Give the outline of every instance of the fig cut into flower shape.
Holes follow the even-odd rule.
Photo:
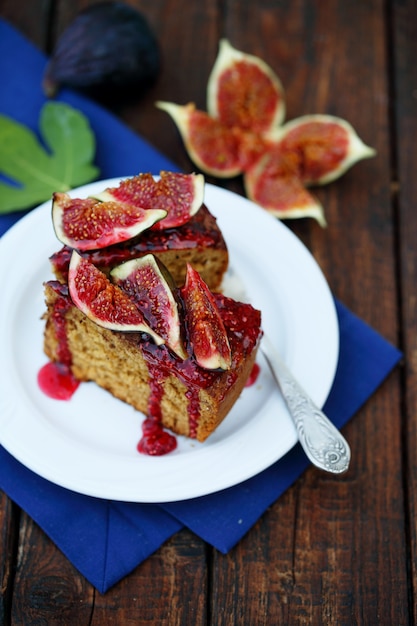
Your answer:
[[[313,217],[324,227],[326,222],[322,205],[307,191],[306,187],[326,184],[337,179],[359,160],[375,156],[375,150],[365,145],[348,122],[338,117],[327,115],[306,115],[283,124],[285,113],[284,91],[278,77],[262,59],[236,50],[227,40],[221,39],[219,51],[207,84],[207,113],[197,110],[193,102],[183,106],[169,102],[157,102],[156,106],[170,115],[178,128],[189,157],[202,172],[221,178],[228,178],[243,174],[246,193],[250,199],[279,218]]]

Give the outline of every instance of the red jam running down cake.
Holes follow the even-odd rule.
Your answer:
[[[240,395],[253,369],[262,332],[260,312],[248,304],[237,302],[213,290],[218,289],[225,270],[224,259],[227,249],[216,222],[199,198],[199,208],[180,225],[158,230],[154,226],[170,215],[164,197],[166,185],[161,198],[145,206],[145,212],[162,208],[165,213],[150,216],[153,223],[134,235],[122,234],[126,241],[108,244],[107,231],[114,230],[114,216],[127,211],[134,222],[138,217],[129,202],[110,199],[108,193],[88,202],[55,196],[53,215],[55,231],[66,247],[51,259],[57,279],[45,284],[46,303],[44,349],[50,360],[70,372],[79,381],[92,381],[145,415],[140,451],[149,454],[162,454],[175,448],[175,438],[164,430],[203,441],[218,427]],[[217,263],[209,264],[214,243],[206,249],[205,275],[193,266],[188,251],[201,247],[199,258],[203,259],[205,233],[196,228],[195,248],[191,246],[192,221],[210,223],[207,240],[216,241],[221,251],[223,270]],[[187,246],[175,248],[174,273],[162,243],[181,239],[181,232],[186,232]],[[81,223],[81,214],[96,223],[94,235],[96,243],[91,242],[91,229],[72,228],[76,215]],[[194,175],[165,174],[181,182],[182,189],[196,184]],[[158,254],[153,246],[158,233],[159,240]],[[147,251],[145,242],[148,237],[152,242]],[[106,243],[100,248],[94,248],[98,241]]]

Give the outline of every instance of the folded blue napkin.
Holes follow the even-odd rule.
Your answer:
[[[36,475],[13,458],[4,448],[0,447],[0,488],[36,521],[80,572],[102,593],[130,572],[184,525],[224,554],[229,551],[248,531],[270,505],[285,491],[308,466],[308,461],[297,444],[289,453],[265,471],[238,485],[214,494],[181,502],[154,504],[124,503],[84,496],[62,488]],[[353,416],[379,386],[401,357],[401,353],[336,300],[340,331],[340,356],[334,384],[324,407],[329,417],[340,428]],[[125,126],[114,116],[94,103],[68,90],[63,90],[59,98],[79,109],[88,117],[97,139],[97,163],[103,179],[136,174],[139,170],[159,173],[160,169],[179,170],[176,166]],[[41,80],[46,61],[45,57],[5,21],[0,20],[0,80],[5,87],[0,94],[0,112],[36,130],[40,111],[45,101],[41,88]],[[0,217],[0,236],[26,213],[21,212]]]

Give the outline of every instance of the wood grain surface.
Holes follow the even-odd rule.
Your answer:
[[[223,556],[187,530],[181,531],[105,595],[100,595],[76,570],[30,518],[2,494],[0,498],[0,624],[106,624],[215,625],[305,625],[348,626],[356,624],[397,626],[416,624],[417,460],[417,290],[417,174],[415,161],[417,129],[417,5],[410,0],[296,1],[270,0],[198,0],[132,0],[128,3],[145,13],[162,48],[163,69],[158,81],[140,102],[122,108],[117,114],[131,127],[186,171],[194,170],[171,120],[153,106],[156,99],[195,104],[206,109],[206,85],[221,37],[227,37],[235,47],[263,58],[279,75],[285,88],[288,120],[309,113],[328,113],[347,119],[365,142],[377,149],[377,156],[357,165],[338,181],[313,191],[325,207],[328,228],[323,229],[310,219],[286,223],[313,253],[336,297],[405,353],[403,361],[343,431],[353,450],[351,468],[344,477],[333,478],[311,468],[268,510],[232,552]],[[87,0],[32,1],[0,0],[0,13],[42,50],[50,53],[59,35],[80,9],[94,3]],[[219,181],[207,176],[207,180],[243,194],[241,179]]]

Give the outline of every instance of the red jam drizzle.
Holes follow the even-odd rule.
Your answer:
[[[52,316],[56,338],[58,343],[57,352],[57,360],[61,363],[69,367],[72,362],[72,356],[69,348],[66,327],[65,315],[71,308],[72,304],[69,299],[68,291],[68,287],[56,281],[51,281],[51,285],[58,296],[54,304]]]
[[[185,394],[188,404],[189,438],[197,438],[197,434],[200,415],[200,389],[205,389],[209,387],[220,377],[226,377],[226,382],[224,386],[224,395],[236,383],[237,374],[233,371],[227,373],[221,370],[206,370],[198,366],[192,357],[182,361],[164,346],[156,346],[151,340],[144,340],[143,336],[138,344],[147,363],[151,381],[151,390],[148,408],[148,413],[161,428],[160,404],[162,399],[164,381],[172,374],[180,380],[186,388]],[[219,308],[229,339],[233,356],[233,366],[239,366],[247,354],[251,353],[260,338],[260,313],[249,305],[242,305],[220,294],[215,294],[216,303]],[[243,313],[241,307],[245,306]],[[219,400],[223,400],[223,395]]]
[[[53,399],[66,401],[70,399],[77,389],[80,383],[73,375],[69,367],[64,364],[56,362],[49,362],[40,369],[38,376],[38,385],[44,394]]]
[[[40,388],[48,397],[59,400],[69,400],[77,389],[80,383],[75,378],[70,369],[72,358],[67,339],[65,319],[65,315],[72,305],[68,298],[68,288],[57,281],[50,282],[58,296],[55,302],[52,315],[52,319],[58,344],[57,349],[57,362],[49,362],[41,368],[38,374],[38,384]]]
[[[258,378],[260,371],[260,367],[256,362],[253,367],[250,375],[245,385],[245,387],[249,387],[255,384]]]
[[[189,434],[189,438],[197,438],[197,433],[198,425],[200,414],[200,407],[199,394],[197,389],[189,389],[185,395],[188,401]]]
[[[236,381],[237,375],[235,371],[260,340],[260,313],[249,305],[243,305],[220,294],[215,294],[215,299],[221,313],[229,340],[233,356],[233,371],[227,373],[221,370],[206,370],[198,366],[192,357],[183,361],[173,353],[165,345],[157,346],[145,333],[128,333],[124,335],[127,341],[133,342],[141,352],[147,363],[150,377],[150,396],[148,404],[148,416],[142,424],[143,435],[136,448],[140,453],[155,456],[166,454],[175,449],[177,445],[176,437],[163,429],[161,418],[161,403],[164,391],[164,381],[172,374],[186,386],[186,396],[188,403],[189,437],[196,439],[200,415],[200,406],[199,391],[209,387],[220,377],[225,377],[224,394],[231,388]],[[58,390],[59,383],[41,381],[48,376],[48,370],[54,369],[65,378],[65,373],[70,374],[71,357],[65,327],[65,314],[73,305],[69,297],[67,286],[52,280],[50,284],[58,295],[52,316],[59,345],[58,349],[59,363],[45,365],[46,373],[39,376],[41,388],[47,393],[55,384]],[[255,365],[250,378],[255,382],[258,374]],[[67,381],[67,389],[71,390],[71,383]],[[217,399],[223,401],[223,396]]]
[[[151,417],[144,420],[142,427],[143,435],[137,446],[137,449],[140,453],[153,456],[159,456],[164,455],[174,450],[177,446],[177,442],[175,437],[163,429],[160,422]]]
[[[148,416],[142,424],[142,429],[143,435],[137,446],[137,450],[141,453],[153,456],[160,456],[168,453],[174,450],[177,446],[177,442],[175,437],[163,429],[161,421],[161,404],[163,393],[163,380],[159,377],[155,377],[150,379],[150,396],[148,404]]]

